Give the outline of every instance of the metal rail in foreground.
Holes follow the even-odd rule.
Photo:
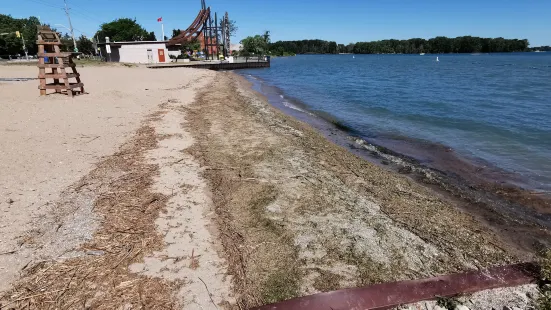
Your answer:
[[[258,307],[250,310],[277,310],[281,309],[292,310],[318,309],[323,310],[346,310],[353,309],[362,310],[366,309],[373,310],[391,309],[406,304],[443,297],[450,297],[462,294],[472,293],[489,289],[522,285],[536,282],[539,274],[539,267],[533,263],[518,264],[492,268],[485,270],[442,276],[426,279],[379,284],[361,288],[348,289],[318,294],[289,300],[269,305]]]

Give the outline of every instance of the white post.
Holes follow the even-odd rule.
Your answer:
[[[65,6],[65,11],[68,18],[69,24],[69,26],[70,30],[74,45],[74,52],[77,52],[78,49],[77,48],[76,39],[75,41],[73,26],[72,28],[72,23],[70,18],[69,9],[68,9],[66,0],[64,0]]]
[[[165,39],[164,28],[164,23],[161,22],[162,30],[162,37],[160,41],[164,41],[165,40],[164,37]]]
[[[24,51],[26,56],[26,60],[28,61],[28,51],[27,51],[24,38],[23,33],[21,33],[21,35],[23,46]]]

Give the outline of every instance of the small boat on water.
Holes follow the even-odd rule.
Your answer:
[[[437,55],[436,62],[439,62],[439,57]]]
[[[424,56],[426,54],[424,53],[420,53],[421,56]]]

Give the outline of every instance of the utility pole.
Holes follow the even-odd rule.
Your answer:
[[[100,43],[98,37],[96,33],[96,46],[96,47],[99,52],[100,58],[102,58],[101,48],[98,48],[97,45]]]
[[[226,50],[228,55],[232,54],[231,53],[231,42],[230,44],[231,37],[230,28],[231,24],[229,18],[228,12],[226,12],[225,15],[225,22],[224,35],[226,39],[225,41],[226,43]]]
[[[22,39],[23,49],[25,53],[27,62],[28,60],[28,52],[26,46],[24,37],[22,32],[18,31],[16,31],[15,34],[17,38],[21,38]],[[2,33],[4,34],[0,34],[1,35],[10,34],[8,33]]]
[[[28,56],[28,52],[25,44],[25,40],[23,35],[21,32],[21,36],[23,45],[23,47],[26,57],[27,62],[29,60]]]
[[[76,52],[78,51],[73,29],[71,20],[69,12],[69,9],[67,5],[67,1],[65,0],[64,0],[65,8],[65,12],[68,18],[70,30],[74,45],[74,51]]]

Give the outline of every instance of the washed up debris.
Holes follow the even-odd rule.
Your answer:
[[[100,256],[105,254],[105,252],[101,250],[89,250],[91,251],[86,251],[86,253],[87,255]]]

